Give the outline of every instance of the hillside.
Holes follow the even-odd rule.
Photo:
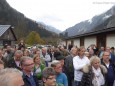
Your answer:
[[[67,29],[62,33],[61,32],[61,36],[71,37],[74,36],[86,33],[93,32],[99,30],[108,28],[113,27],[115,27],[115,22],[114,24],[115,20],[115,6],[112,7],[112,8],[106,11],[106,12],[99,15],[94,16],[92,19],[83,21],[75,25],[74,26]]]
[[[39,33],[41,37],[51,37],[55,35],[56,36],[58,35],[45,29],[45,26],[38,23],[37,22],[26,17],[25,16],[25,15],[19,12],[13,8],[8,4],[6,0],[0,0],[0,24],[2,24],[6,25],[6,24],[8,25],[12,25],[14,27],[14,31],[16,35],[17,38],[20,39],[18,38],[23,38],[27,36],[31,31],[35,31]]]
[[[46,30],[53,32],[57,34],[61,33],[62,31],[59,30],[54,27],[53,27],[49,25],[47,25],[42,22],[37,22],[42,25],[43,25]]]

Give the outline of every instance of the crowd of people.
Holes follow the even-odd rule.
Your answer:
[[[67,49],[66,48],[62,46],[56,47],[45,47],[41,48],[41,49],[35,46],[34,46],[30,49],[26,48],[26,47],[22,40],[18,47],[12,47],[8,45],[0,49],[0,86],[115,86],[115,54],[114,47],[100,47],[99,49],[94,45],[90,45],[86,50],[86,48],[82,46],[78,48],[77,46],[71,46],[71,48]]]

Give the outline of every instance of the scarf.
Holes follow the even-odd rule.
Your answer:
[[[105,82],[104,77],[102,73],[100,68],[96,69],[92,66],[92,68],[94,75],[94,80],[93,78],[92,82],[94,86],[99,86],[104,85]]]

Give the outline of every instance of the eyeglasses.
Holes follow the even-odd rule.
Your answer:
[[[29,64],[24,64],[24,66],[30,66],[35,64],[33,63]]]
[[[54,68],[59,69],[63,67],[61,66],[57,67]]]
[[[51,79],[56,79],[56,77],[52,77],[50,78],[50,77],[46,79],[48,79],[53,80]]]

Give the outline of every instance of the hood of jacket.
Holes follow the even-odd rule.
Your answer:
[[[83,72],[86,73],[87,73],[92,70],[92,66],[89,64],[85,65],[83,68]],[[106,66],[100,65],[100,68],[104,74],[107,73],[107,69],[104,67]]]

